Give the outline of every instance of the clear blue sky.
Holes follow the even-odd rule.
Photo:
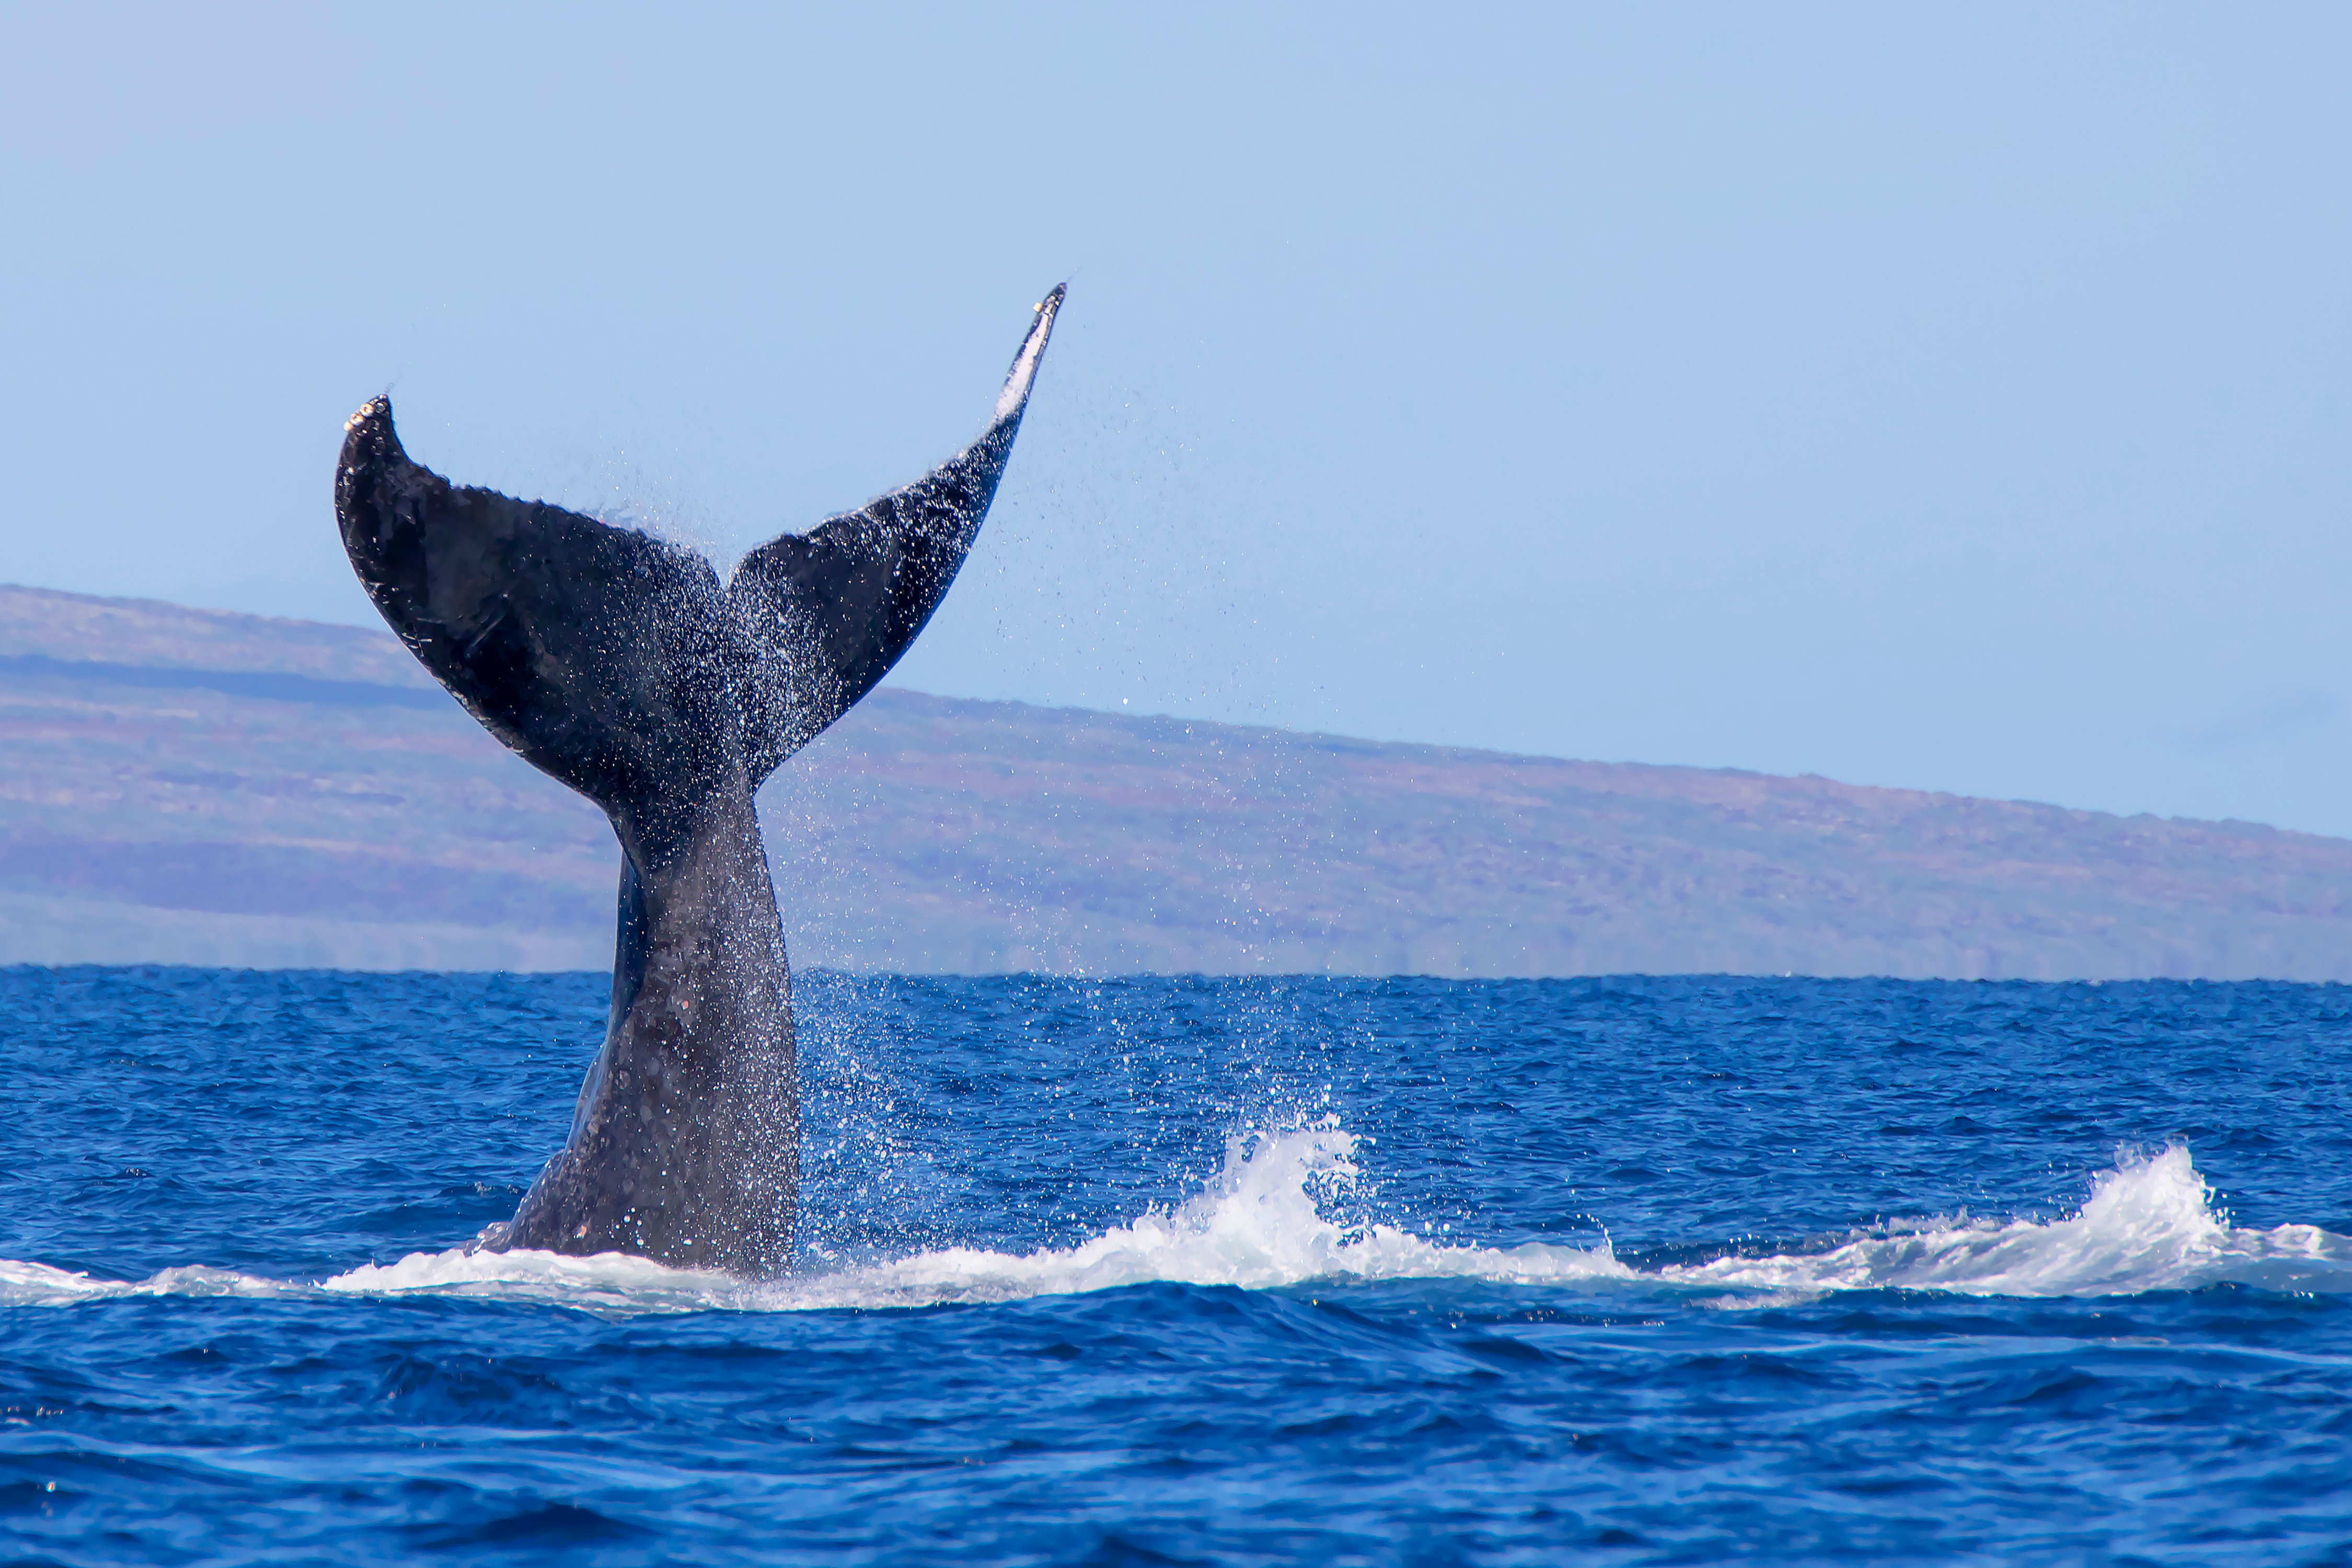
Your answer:
[[[0,31],[0,459],[9,479],[0,579],[325,618],[367,620],[331,522],[331,468],[346,414],[388,386],[413,454],[448,475],[684,532],[723,556],[915,477],[978,430],[1034,299],[1066,276],[1073,292],[994,519],[946,607],[896,679],[933,691],[1196,715],[1592,758],[1695,763],[2352,831],[2352,8],[2330,6],[1443,8],[1350,5],[1267,18],[1268,7],[705,10],[644,18],[572,7],[5,11]]]

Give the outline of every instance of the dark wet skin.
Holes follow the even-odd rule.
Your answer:
[[[612,1008],[606,1040],[583,1087],[570,1139],[530,1187],[512,1221],[484,1233],[484,1247],[637,1254],[668,1264],[763,1277],[788,1264],[797,1210],[799,1120],[790,974],[753,795],[772,771],[863,697],[909,647],[945,595],[978,532],[1009,455],[1063,291],[1057,287],[1039,307],[991,425],[978,441],[919,482],[751,552],[725,585],[706,559],[684,546],[544,504],[455,486],[406,458],[386,399],[373,400],[350,421],[335,482],[338,520],[352,566],[386,620],[425,665],[501,742],[605,809],[624,851]]]

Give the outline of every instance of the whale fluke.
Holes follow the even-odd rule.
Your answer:
[[[605,1043],[583,1086],[571,1136],[506,1225],[485,1234],[484,1243],[572,1252],[630,1251],[674,1264],[763,1275],[784,1266],[797,1211],[798,1103],[788,967],[751,793],[780,764],[867,692],[905,652],[945,595],[992,501],[1064,292],[1058,286],[1041,303],[982,437],[919,482],[750,552],[724,587],[709,561],[687,547],[546,504],[454,485],[406,457],[386,397],[371,401],[349,421],[335,484],[338,521],[352,567],[390,626],[468,710],[509,747],[604,808],[624,850],[612,1013]]]
[[[761,692],[768,706],[757,729],[763,743],[755,755],[755,777],[761,779],[871,689],[904,653],[941,602],[976,535],[999,484],[1065,289],[1057,285],[1036,309],[1036,319],[1013,363],[991,425],[979,440],[916,484],[883,495],[858,510],[830,518],[805,535],[783,535],[750,552],[738,566],[729,591],[762,651]]]

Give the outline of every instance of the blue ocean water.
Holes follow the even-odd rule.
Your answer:
[[[39,1563],[484,1561],[1045,1563],[2352,1562],[2352,990],[2278,984],[2007,984],[1683,978],[1557,982],[802,978],[809,1233],[793,1276],[756,1287],[632,1261],[466,1257],[456,1244],[502,1216],[562,1136],[603,1016],[603,978],[10,969],[0,978],[0,1558]]]

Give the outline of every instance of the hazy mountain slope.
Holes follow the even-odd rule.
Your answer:
[[[910,969],[1304,970],[1519,974],[1713,971],[1935,975],[2352,977],[2352,843],[2257,826],[2134,817],[1729,772],[1577,763],[881,691],[788,767],[761,799],[797,962]],[[601,967],[609,961],[615,850],[601,815],[489,741],[384,633],[0,587],[0,962],[152,961],[450,967]]]

